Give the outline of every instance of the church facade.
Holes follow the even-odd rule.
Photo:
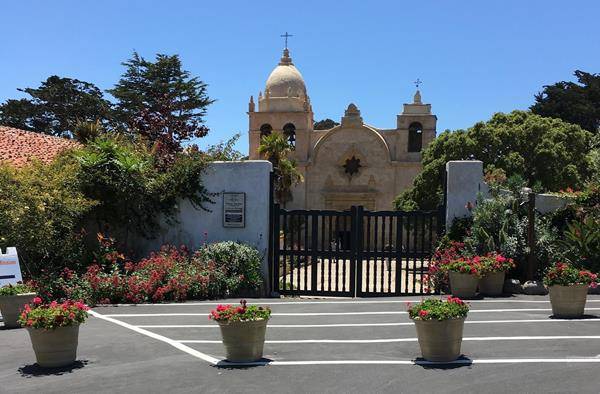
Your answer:
[[[312,107],[302,75],[294,65],[286,47],[279,63],[268,77],[264,92],[258,94],[257,104],[251,96],[248,109],[249,123],[249,159],[261,159],[258,149],[262,137],[273,132],[282,132],[293,147],[293,155],[304,181],[294,187],[292,200],[286,204],[286,209],[322,209],[345,210],[354,205],[362,205],[368,210],[391,210],[393,199],[401,192],[411,186],[413,180],[421,170],[421,151],[435,138],[437,117],[431,112],[431,105],[422,103],[418,88],[411,103],[404,104],[402,113],[396,116],[396,127],[391,129],[381,129],[364,123],[359,108],[354,104],[348,105],[339,125],[327,130],[315,130]]]

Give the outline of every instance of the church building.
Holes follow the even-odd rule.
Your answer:
[[[286,209],[322,209],[345,210],[354,205],[362,205],[368,210],[392,210],[394,198],[411,185],[413,180],[421,170],[421,151],[435,138],[437,117],[431,113],[431,104],[423,104],[418,88],[411,103],[403,105],[402,113],[397,115],[395,129],[381,129],[364,123],[359,108],[353,103],[349,104],[341,118],[341,124],[328,130],[314,130],[313,110],[303,77],[293,63],[287,47],[278,64],[268,77],[264,92],[258,94],[257,104],[251,96],[248,110],[249,120],[249,159],[261,159],[258,148],[262,137],[276,131],[283,133],[294,150],[292,156],[305,180],[294,187],[292,200],[286,204]]]

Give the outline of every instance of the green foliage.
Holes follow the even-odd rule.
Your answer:
[[[409,317],[414,320],[436,320],[441,321],[445,320],[463,318],[467,316],[469,309],[468,305],[458,298],[454,297],[448,297],[447,300],[443,300],[434,298],[426,299],[419,303],[413,305],[409,305],[408,309]]]
[[[327,130],[339,125],[339,123],[331,119],[327,118],[319,121],[315,121],[313,127],[314,130]]]
[[[23,294],[27,293],[34,292],[34,288],[30,285],[21,283],[18,283],[14,285],[10,284],[0,287],[0,296],[9,296]]]
[[[152,236],[158,227],[159,213],[171,218],[177,210],[179,199],[188,199],[198,208],[202,208],[210,199],[201,182],[201,176],[206,164],[200,153],[193,150],[177,154],[173,163],[168,169],[158,170],[155,165],[155,158],[143,144],[135,144],[119,137],[102,137],[89,142],[86,147],[73,153],[80,167],[77,177],[80,189],[88,198],[98,202],[93,212],[93,217],[101,230],[106,224],[117,229],[124,229],[127,233],[134,231],[145,236]]]
[[[530,108],[532,112],[546,117],[559,118],[567,122],[578,125],[582,128],[594,133],[598,133],[600,126],[600,74],[594,74],[576,70],[574,74],[578,82],[568,82],[564,81],[558,82],[552,85],[546,85],[541,92],[535,95],[535,103]]]
[[[276,201],[283,205],[292,200],[291,188],[303,180],[301,173],[297,169],[297,165],[295,160],[287,158],[293,148],[289,144],[286,137],[282,133],[274,132],[272,134],[262,137],[258,150],[260,154],[265,156],[273,164],[275,197]]]
[[[522,275],[530,249],[527,244],[527,230],[528,222],[526,208],[520,196],[505,194],[486,199],[479,198],[472,212],[472,227],[464,239],[465,249],[474,254],[484,255],[488,253],[497,252],[508,258],[512,259],[517,263],[518,273]],[[534,223],[536,238],[535,255],[539,270],[538,274],[553,261],[564,256],[564,248],[559,244],[560,234],[558,228],[554,225],[552,216],[543,216],[536,213],[534,217]]]
[[[98,203],[87,197],[78,187],[79,168],[76,162],[65,156],[48,165],[35,163],[19,170],[7,165],[0,166],[0,238],[0,247],[15,246],[19,252],[23,269],[28,273],[36,273],[45,267],[78,267],[85,259],[85,251],[82,228],[86,217]]]
[[[225,276],[223,287],[228,292],[232,294],[239,294],[245,291],[256,292],[263,286],[263,281],[261,271],[261,263],[262,259],[259,252],[254,248],[246,244],[230,241],[225,241],[206,245],[200,249],[197,255],[193,260],[198,258],[205,262],[213,262],[219,270],[223,272]]]
[[[567,224],[567,228],[564,232],[564,238],[561,239],[561,245],[566,249],[565,257],[568,261],[576,266],[592,270],[594,272],[600,272],[600,220],[589,216],[581,220],[575,220]]]
[[[102,91],[93,84],[75,79],[58,77],[54,75],[50,77],[37,88],[17,89],[32,97],[17,100],[11,99],[0,105],[0,124],[57,136],[72,136],[78,122],[99,122],[104,124],[111,119],[111,107],[110,102],[104,99]]]
[[[488,122],[479,122],[468,130],[446,131],[436,138],[423,152],[423,170],[415,179],[412,187],[401,194],[394,201],[396,208],[400,209],[408,204],[415,204],[422,209],[433,209],[440,203],[443,193],[442,188],[446,162],[452,160],[463,160],[474,159],[483,161],[485,169],[502,169],[506,177],[519,176],[532,188],[555,191],[569,187],[580,189],[591,174],[591,169],[589,153],[592,140],[592,134],[575,125],[569,124],[557,119],[545,118],[525,111],[514,111],[508,114],[497,113]]]
[[[223,141],[215,145],[209,146],[204,152],[208,157],[210,161],[237,161],[242,160],[246,158],[246,156],[235,148],[235,145],[238,141],[241,135],[239,132],[232,137],[226,141]]]

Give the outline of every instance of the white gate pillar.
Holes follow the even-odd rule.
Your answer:
[[[470,160],[468,161],[450,161],[446,163],[446,174],[447,178],[446,185],[446,194],[447,198],[446,205],[446,229],[450,228],[455,218],[468,217],[471,213],[467,206],[471,203],[474,207],[476,202],[478,193],[482,192],[485,196],[489,190],[483,179],[483,161]]]

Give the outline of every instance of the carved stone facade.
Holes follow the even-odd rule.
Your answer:
[[[349,104],[339,125],[328,130],[313,130],[313,115],[312,108],[303,78],[292,62],[286,48],[280,62],[268,78],[264,94],[259,92],[257,110],[252,96],[249,103],[249,159],[259,159],[258,148],[261,136],[276,131],[284,133],[294,148],[293,156],[297,161],[299,169],[305,180],[293,189],[293,200],[285,206],[292,209],[324,209],[345,210],[354,205],[361,205],[370,210],[392,210],[392,201],[401,192],[411,185],[414,178],[421,170],[421,150],[435,138],[437,117],[431,113],[431,104],[422,104],[420,91],[416,90],[412,104],[404,104],[402,113],[396,116],[396,129],[381,129],[365,124],[356,105]]]

